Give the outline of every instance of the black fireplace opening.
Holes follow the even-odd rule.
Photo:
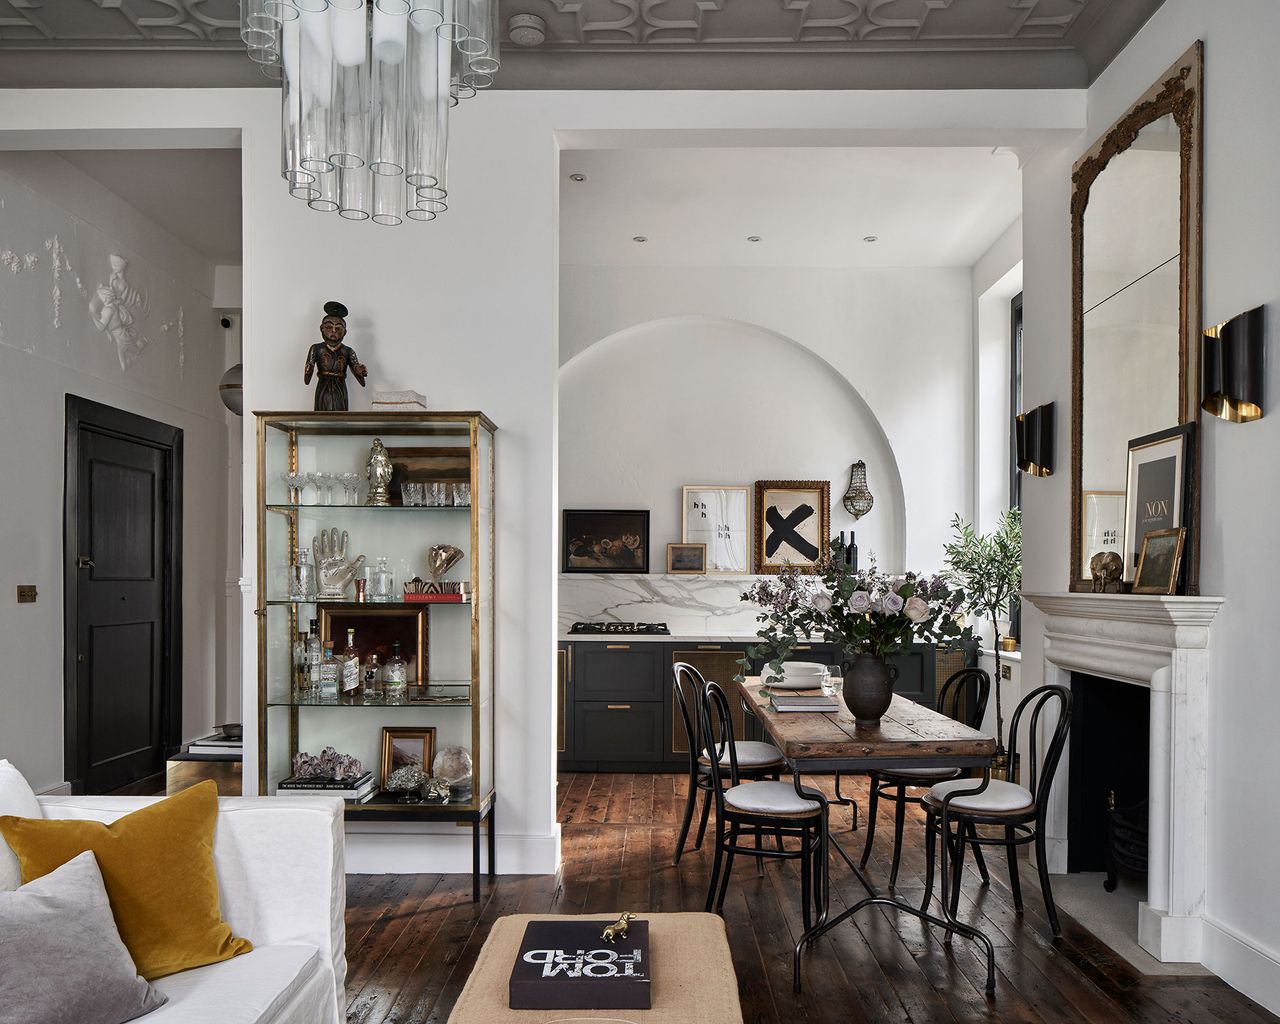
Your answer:
[[[1068,802],[1068,872],[1101,872],[1119,868],[1120,874],[1137,875],[1146,871],[1146,804],[1149,795],[1150,689],[1083,673],[1071,673],[1073,702],[1070,740]]]

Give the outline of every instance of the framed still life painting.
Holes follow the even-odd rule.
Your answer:
[[[762,574],[776,574],[788,566],[810,572],[827,552],[830,538],[830,481],[774,481],[757,481],[755,485],[755,572]]]
[[[561,571],[565,573],[628,573],[645,574],[649,572],[649,528],[650,512],[646,510],[567,510],[563,511],[562,556]]]
[[[1124,581],[1134,581],[1144,537],[1149,533],[1176,529],[1187,524],[1194,424],[1183,424],[1129,441],[1125,516]]]
[[[682,541],[686,544],[700,544],[706,546],[705,573],[712,575],[746,574],[750,571],[750,488],[743,486],[685,485],[682,490]]]

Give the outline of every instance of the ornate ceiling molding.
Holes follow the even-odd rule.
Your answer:
[[[71,49],[88,48],[112,48],[123,45],[154,44],[239,45],[239,0],[0,0],[0,42]]]

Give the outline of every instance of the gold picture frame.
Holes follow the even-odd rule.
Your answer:
[[[667,543],[667,574],[706,575],[707,545],[700,543]]]
[[[788,567],[811,573],[829,553],[830,535],[830,481],[765,480],[755,482],[753,554],[756,574],[778,574]]]
[[[392,772],[407,765],[416,764],[426,776],[430,776],[435,752],[436,727],[416,727],[384,726],[382,730],[382,746],[380,764],[379,787],[385,791],[388,778]]]
[[[1148,594],[1171,595],[1175,593],[1187,532],[1185,526],[1172,529],[1148,532],[1144,535],[1132,592],[1136,594]]]

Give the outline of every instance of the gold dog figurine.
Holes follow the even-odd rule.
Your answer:
[[[601,934],[601,939],[613,945],[619,937],[626,939],[628,934],[629,923],[637,917],[633,912],[624,912],[616,922],[606,927]]]

